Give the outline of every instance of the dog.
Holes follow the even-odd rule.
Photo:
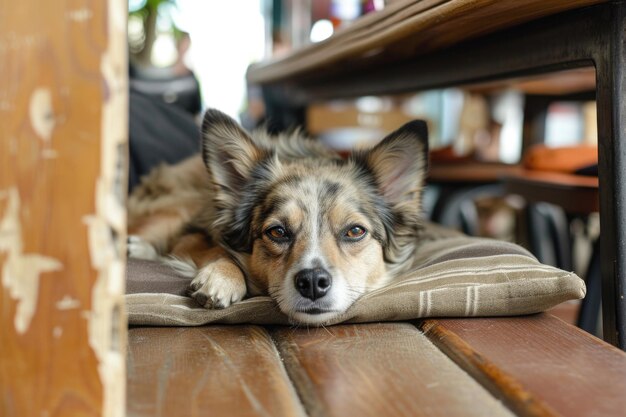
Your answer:
[[[163,260],[184,276],[191,278],[190,293],[205,308],[224,308],[247,297],[268,294],[293,323],[322,325],[343,313],[363,294],[383,286],[411,266],[421,228],[420,201],[428,163],[428,138],[426,122],[417,120],[407,123],[369,150],[356,150],[346,158],[297,132],[272,137],[262,132],[248,133],[228,116],[216,110],[207,110],[202,123],[202,144],[200,154],[173,166],[160,166],[143,178],[128,199],[129,257]]]

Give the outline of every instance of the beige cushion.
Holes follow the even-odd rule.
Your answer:
[[[385,287],[364,295],[345,313],[333,322],[362,322],[404,320],[428,317],[493,316],[508,316],[540,312],[567,300],[584,298],[585,284],[576,274],[541,264],[523,248],[513,244],[486,239],[470,238],[434,225],[427,225],[422,243],[417,251],[414,268]],[[193,299],[183,296],[189,280],[178,276],[167,267],[153,262],[129,260],[127,272],[127,309],[130,325],[179,325],[183,326],[222,323],[289,324],[287,318],[269,297],[256,297],[248,299],[222,310],[208,310],[197,305]]]

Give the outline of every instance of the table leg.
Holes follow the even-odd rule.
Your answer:
[[[603,331],[605,340],[622,348],[626,349],[626,312],[624,298],[624,292],[626,280],[626,179],[624,175],[626,168],[626,102],[625,98],[626,78],[626,4],[621,2],[612,4],[611,20],[607,37],[599,36],[596,41],[598,54],[596,59],[599,150],[599,165],[601,232],[600,236],[603,306]]]
[[[601,284],[600,261],[599,238],[594,242],[591,259],[590,259],[585,278],[586,280],[587,292],[586,296],[581,305],[579,315],[577,322],[577,326],[586,331],[597,336],[598,332],[597,326],[598,322],[598,317],[601,305]]]

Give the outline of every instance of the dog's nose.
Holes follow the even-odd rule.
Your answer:
[[[295,276],[295,287],[301,295],[312,300],[315,300],[324,296],[329,290],[332,284],[332,279],[330,274],[323,268],[316,268],[312,269],[305,269],[298,272]]]

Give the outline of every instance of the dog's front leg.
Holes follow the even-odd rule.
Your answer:
[[[243,299],[246,294],[246,287],[245,280],[242,270],[228,257],[226,256],[212,261],[200,268],[197,275],[192,281],[190,285],[191,294],[199,304],[207,308],[224,308]]]
[[[197,271],[190,285],[189,291],[192,297],[201,305],[207,308],[224,308],[243,299],[246,294],[246,286],[244,274],[239,267],[232,259],[225,250],[220,247],[210,247],[202,234],[191,234],[181,238],[172,251],[172,255],[180,259],[191,259],[197,267]]]

